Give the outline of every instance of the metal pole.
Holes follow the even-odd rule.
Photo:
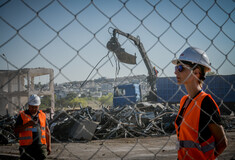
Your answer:
[[[9,67],[7,58],[3,52],[2,57],[3,55],[5,62],[6,60],[7,66],[7,78],[9,81]],[[8,85],[8,92],[7,99],[8,103],[7,101],[6,111],[7,117],[9,114],[9,110],[8,112],[9,104],[9,83]]]

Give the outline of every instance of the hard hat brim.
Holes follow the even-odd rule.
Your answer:
[[[176,60],[172,60],[172,63],[175,65],[177,65],[179,62],[184,63],[184,61],[193,63],[194,62],[184,60],[174,59]],[[198,63],[195,64],[198,64],[204,67],[205,68],[205,72],[210,72],[211,70],[212,69],[202,64]]]

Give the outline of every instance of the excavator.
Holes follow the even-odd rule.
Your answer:
[[[113,29],[112,37],[111,38],[108,42],[106,46],[108,50],[114,52],[119,61],[123,63],[132,64],[136,64],[136,56],[125,52],[125,49],[121,48],[121,44],[118,41],[117,34],[121,35],[134,42],[134,43],[137,47],[141,55],[145,65],[148,71],[147,81],[150,86],[150,90],[147,96],[146,97],[148,102],[156,102],[157,100],[157,95],[156,97],[157,91],[156,85],[157,75],[157,70],[152,65],[150,61],[142,43],[141,43],[139,38],[133,36],[118,29]],[[140,100],[141,92],[139,91],[141,91],[140,87],[133,84],[132,88],[136,91],[134,92],[127,88],[130,88],[130,85],[122,85],[114,87],[114,98],[113,100],[114,106],[130,104],[130,103],[134,103]],[[119,91],[123,92],[121,93],[122,99],[118,93],[118,90]],[[132,97],[133,98],[128,98],[128,97]]]

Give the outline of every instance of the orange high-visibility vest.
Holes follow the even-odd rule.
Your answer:
[[[19,133],[19,142],[20,146],[24,146],[31,145],[33,141],[33,136],[32,129],[33,127],[31,126],[29,127],[27,127],[24,131]],[[44,113],[40,110],[38,114],[39,122],[40,120],[41,137],[41,142],[42,144],[46,144],[46,117],[45,113]],[[21,117],[23,121],[23,124],[25,124],[32,120],[31,116],[24,113],[26,112],[23,111],[21,112],[20,113]]]
[[[180,126],[177,125],[175,120],[175,126],[178,140],[177,144],[178,152],[178,159],[182,160],[193,160],[191,159],[200,160],[211,160],[215,159],[214,153],[215,151],[215,140],[213,136],[212,135],[209,139],[202,143],[199,142],[199,124],[201,108],[201,104],[203,100],[206,96],[208,96],[212,99],[216,106],[219,113],[220,115],[220,111],[217,105],[210,95],[202,91],[193,99],[185,110],[183,116]],[[180,108],[176,119],[177,119],[182,108],[184,104],[188,97],[188,95],[182,98],[180,102]]]

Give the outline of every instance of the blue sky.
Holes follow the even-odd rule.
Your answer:
[[[142,60],[140,53],[134,44],[122,36],[118,36],[118,39],[128,53],[137,55],[137,65],[131,65],[120,63],[120,69],[118,74],[116,74],[117,67],[115,59],[111,53],[107,56],[108,52],[106,45],[111,37],[111,31],[110,27],[117,28],[134,36],[139,36],[152,63],[159,71],[159,76],[174,76],[174,67],[170,62],[190,45],[206,50],[212,64],[212,71],[218,74],[235,74],[235,51],[234,47],[235,33],[235,3],[233,0],[219,1],[215,2],[211,0],[206,1],[202,0],[189,1],[189,0],[160,1],[152,0],[132,0],[126,1],[122,0],[93,0],[92,2],[87,0],[62,0],[58,1],[42,0],[26,0],[22,1],[18,0],[1,0],[0,5],[0,54],[5,56],[9,62],[8,65],[10,70],[25,68],[45,67],[54,69],[55,75],[55,82],[59,83],[71,81],[84,81],[99,61],[98,67],[92,72],[90,78],[95,78],[104,77],[111,78],[135,75],[147,74],[147,70]],[[0,70],[7,70],[7,63],[1,55],[0,60]]]

